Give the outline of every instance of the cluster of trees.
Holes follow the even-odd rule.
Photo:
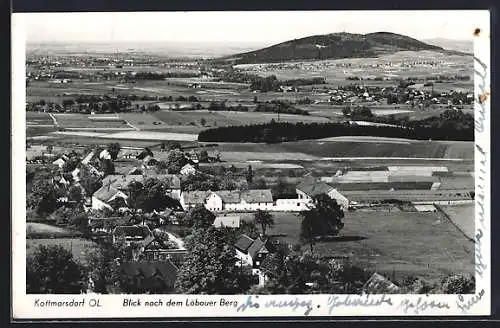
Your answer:
[[[265,112],[282,113],[302,115],[309,115],[308,111],[295,108],[289,102],[280,100],[271,100],[273,101],[261,102],[256,102],[257,104],[254,111],[259,112]],[[233,106],[229,106],[223,101],[221,102],[211,102],[207,109],[211,111],[239,111],[244,112],[253,111],[248,106],[244,106],[240,104]]]
[[[293,107],[289,102],[280,100],[272,100],[274,101],[263,103],[258,103],[254,111],[259,112],[268,112],[281,113],[301,115],[309,115],[308,111]]]
[[[439,75],[420,77],[408,77],[407,80],[416,81],[436,81],[437,84],[441,81],[452,81],[457,80],[462,81],[466,81],[470,80],[470,76],[468,75],[461,75],[457,74],[453,75],[447,75],[439,74]]]
[[[138,72],[134,75],[127,75],[125,80],[163,80],[167,78],[194,78],[199,77],[202,75],[197,72]]]
[[[474,119],[473,115],[469,113],[465,113],[461,110],[446,110],[438,116],[434,116],[419,120],[409,120],[408,116],[396,117],[394,115],[382,116],[375,116],[368,107],[363,106],[352,109],[346,106],[342,111],[343,115],[349,117],[353,120],[368,121],[372,122],[396,125],[413,129],[423,128],[446,129],[461,131],[468,131],[469,134],[474,128]]]
[[[137,105],[133,107],[131,101],[159,101],[172,102],[176,101],[183,102],[198,102],[201,100],[194,95],[186,96],[179,96],[175,98],[171,96],[147,96],[149,95],[138,96],[134,94],[123,95],[122,93],[112,97],[108,95],[94,95],[76,94],[74,99],[64,99],[61,104],[42,99],[38,101],[28,103],[26,107],[27,111],[37,111],[42,106],[47,106],[47,112],[60,112],[68,110],[75,113],[83,113],[88,114],[92,111],[98,113],[121,112],[129,112],[133,110],[148,110],[146,106],[141,106]],[[201,104],[199,108],[193,104],[194,109],[201,109]],[[113,87],[112,92],[116,92]]]
[[[186,157],[183,152],[178,149],[172,149],[169,153],[165,161],[159,161],[158,166],[157,164],[157,169],[162,170],[166,170],[171,174],[178,174],[184,165],[185,165],[190,162],[189,161]]]
[[[325,194],[321,194],[313,197],[313,203],[307,211],[301,212],[302,219],[300,236],[303,241],[309,244],[311,253],[313,253],[313,247],[317,239],[327,236],[336,236],[344,226],[342,219],[344,218],[344,214],[341,208],[336,201]]]
[[[337,260],[328,260],[312,254],[299,252],[295,249],[289,249],[278,244],[268,246],[274,251],[270,256],[275,257],[276,270],[270,274],[268,283],[263,287],[252,286],[251,272],[236,266],[235,252],[233,247],[229,246],[234,240],[234,236],[230,230],[210,228],[195,228],[186,241],[188,252],[185,262],[180,266],[175,286],[177,293],[192,294],[239,294],[247,292],[254,294],[310,294],[315,293],[338,294],[360,294],[364,284],[370,276],[371,272],[355,265]],[[85,266],[75,260],[72,253],[59,245],[46,246],[40,245],[33,254],[27,257],[26,274],[26,292],[30,294],[77,294],[91,290],[96,293],[103,294],[130,293],[165,293],[163,289],[144,290],[139,288],[135,282],[124,279],[120,270],[120,259],[130,258],[133,246],[113,245],[102,242],[100,249],[87,253]],[[440,282],[432,284],[410,275],[400,282],[394,281],[401,289],[402,294],[470,294],[475,292],[475,278],[471,275],[453,274],[442,278]]]
[[[186,240],[185,245],[188,251],[184,262],[179,269],[175,285],[176,292],[184,294],[236,294],[243,293],[249,289],[251,284],[251,277],[250,272],[241,268],[236,265],[235,248],[231,245],[235,242],[232,233],[223,229],[217,229],[211,226],[207,229],[201,228],[196,228]]]
[[[384,137],[403,138],[421,140],[439,140],[474,141],[474,129],[467,125],[461,125],[450,123],[444,123],[439,126],[434,126],[429,124],[425,121],[412,121],[411,125],[404,127],[380,126],[368,126],[352,125],[344,123],[279,123],[273,122],[265,124],[257,124],[241,126],[234,126],[220,127],[204,130],[198,135],[198,140],[204,142],[263,142],[270,143],[344,136],[363,136]]]
[[[206,191],[210,190],[214,191],[221,190],[234,190],[238,188],[238,186],[235,181],[235,176],[232,172],[228,170],[224,170],[226,173],[222,175],[213,175],[198,171],[194,174],[184,177],[181,181],[181,189],[188,191]]]
[[[128,185],[129,192],[128,205],[135,209],[140,209],[147,213],[151,212],[155,210],[159,211],[176,206],[177,202],[167,195],[169,188],[167,182],[154,178],[147,178],[143,183],[134,181]]]

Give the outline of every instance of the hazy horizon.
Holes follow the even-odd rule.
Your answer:
[[[443,38],[457,40],[466,40],[471,39],[475,27],[490,24],[481,11],[447,10],[449,11],[280,11],[202,12],[127,12],[55,13],[27,13],[19,14],[25,22],[26,40],[30,43],[65,42],[93,43],[160,42],[192,43],[194,42],[235,44],[268,45],[309,36],[341,32],[361,34],[384,31],[405,35],[419,40],[437,38]]]

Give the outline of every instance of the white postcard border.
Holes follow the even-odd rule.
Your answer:
[[[476,124],[475,144],[476,216],[476,294],[472,295],[278,295],[140,295],[99,295],[93,294],[71,295],[26,295],[26,241],[25,220],[26,216],[25,147],[25,20],[30,14],[12,14],[12,60],[13,74],[12,115],[12,219],[12,314],[14,319],[136,318],[143,317],[173,318],[192,317],[255,317],[280,316],[429,316],[489,315],[491,300],[490,284],[491,280],[490,263],[491,259],[490,246],[491,235],[490,230],[490,101],[488,97],[490,91],[490,13],[483,9],[483,19],[476,24],[481,31],[474,38],[475,69],[474,80],[476,100],[475,108]],[[125,299],[140,300],[141,306],[124,306]],[[215,302],[215,305],[195,305],[195,302]],[[167,305],[168,301],[182,302],[182,305]],[[223,300],[237,303],[222,305]],[[163,303],[160,307],[153,304],[159,300]],[[152,302],[151,307],[144,304],[148,301]]]

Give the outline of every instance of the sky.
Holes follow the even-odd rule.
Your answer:
[[[35,13],[13,14],[23,16],[27,42],[65,42],[69,41],[90,42],[188,42],[254,44],[268,45],[292,39],[313,35],[339,32],[364,33],[383,31],[406,35],[420,40],[438,38],[461,40],[472,39],[472,33],[475,27],[485,23],[485,11],[307,11],[299,11],[229,12],[179,12],[85,13]]]

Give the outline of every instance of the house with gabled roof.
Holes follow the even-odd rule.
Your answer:
[[[114,208],[110,205],[112,201],[118,198],[122,198],[126,202],[128,196],[123,192],[109,185],[104,185],[92,195],[92,209],[97,210],[102,210],[106,208],[110,210],[114,210]]]
[[[68,159],[67,156],[63,156],[52,162],[53,165],[57,165],[61,170]]]
[[[262,262],[269,253],[269,251],[266,247],[266,240],[261,239],[260,235],[257,239],[253,239],[243,233],[237,240],[234,245],[235,250],[237,259],[238,259],[237,264],[239,266],[247,266],[251,267],[253,273],[258,273],[258,271]]]
[[[326,194],[331,198],[336,200],[339,205],[344,209],[347,209],[349,206],[349,200],[343,195],[339,192],[333,187],[321,181],[317,181],[310,179],[308,179],[303,181],[296,186],[296,192],[299,200],[302,201],[312,202],[313,197],[317,196],[321,194]]]
[[[187,163],[181,168],[180,173],[182,175],[186,176],[197,173],[196,172],[196,168],[192,165],[189,163]]]

